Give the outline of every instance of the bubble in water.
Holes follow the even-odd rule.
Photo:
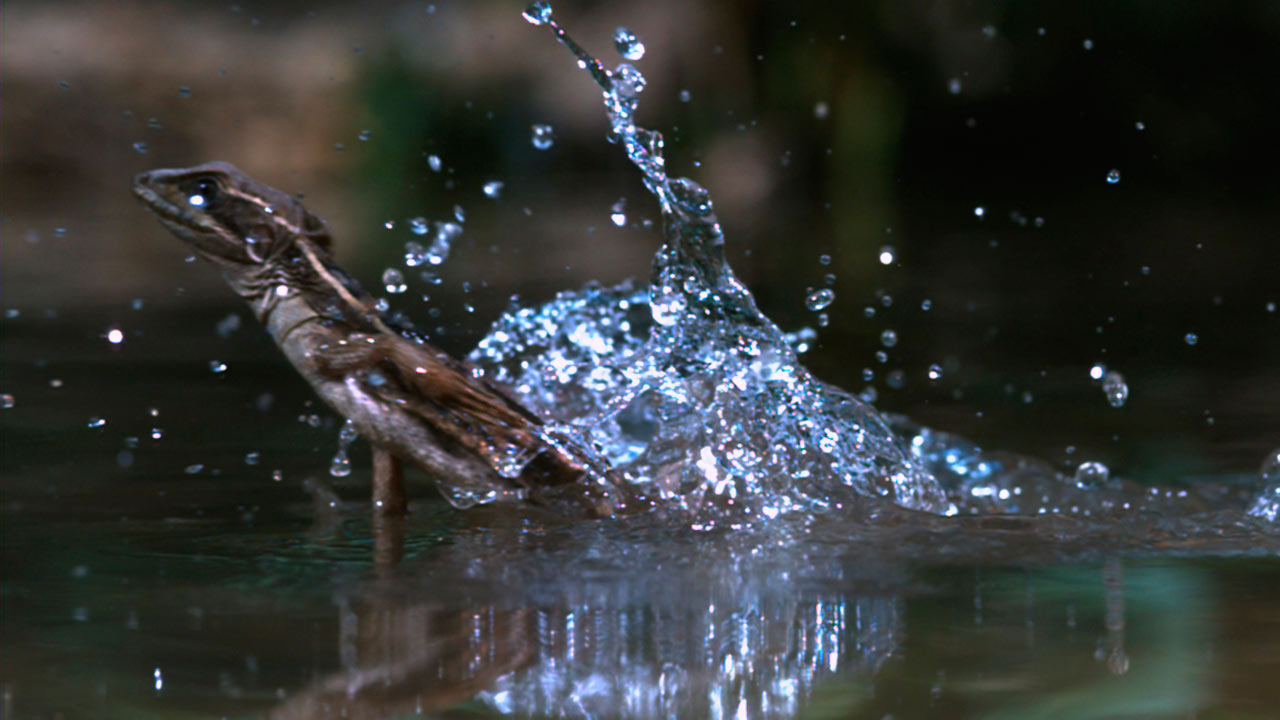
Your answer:
[[[535,124],[531,126],[531,143],[534,148],[540,150],[546,150],[552,147],[554,143],[553,133],[554,131],[552,126],[548,124]]]
[[[820,311],[831,305],[835,298],[835,292],[827,287],[810,292],[805,300],[805,304],[808,309],[815,312]]]
[[[615,47],[618,53],[625,59],[633,61],[637,61],[643,58],[646,49],[642,41],[633,33],[625,27],[618,27],[615,31],[613,38]]]
[[[228,368],[227,364],[221,361],[215,360],[211,360],[209,364],[210,371],[215,374],[220,374],[225,373]]]
[[[883,265],[891,265],[895,259],[895,249],[891,246],[885,245],[880,248],[878,256],[879,262]]]
[[[928,380],[935,381],[941,379],[943,372],[943,368],[938,364],[933,364],[929,366],[927,373]]]
[[[108,342],[112,344],[121,344],[125,338],[122,330],[118,328],[110,328],[107,332],[105,336]]]
[[[1187,345],[1192,346],[1196,345],[1198,343],[1199,339],[1197,334],[1193,332],[1187,332],[1184,337],[1184,341]]]
[[[1118,408],[1124,406],[1129,396],[1129,388],[1122,374],[1113,370],[1105,373],[1102,380],[1102,387],[1108,403],[1112,407]]]
[[[489,198],[497,198],[499,197],[504,186],[504,182],[493,180],[485,183],[482,189],[485,196]]]
[[[1097,462],[1084,462],[1079,465],[1073,477],[1076,486],[1083,489],[1101,486],[1109,482],[1109,468],[1104,464]]]
[[[886,329],[881,334],[880,338],[881,344],[888,348],[894,347],[898,341],[898,336],[895,330],[891,329]]]
[[[382,281],[387,292],[393,294],[399,294],[405,292],[407,288],[403,275],[398,269],[392,268],[386,268],[382,276]]]
[[[527,5],[522,14],[525,20],[531,24],[536,25],[541,25],[548,22],[552,19],[553,11],[550,3],[539,0],[535,0]]]

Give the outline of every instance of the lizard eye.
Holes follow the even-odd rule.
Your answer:
[[[203,177],[192,180],[186,189],[187,201],[192,207],[204,208],[208,207],[216,201],[219,190],[218,181],[208,177]]]

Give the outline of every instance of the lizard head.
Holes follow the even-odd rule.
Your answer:
[[[184,169],[162,169],[141,173],[133,179],[132,189],[143,205],[177,236],[188,243],[201,255],[228,271],[249,269],[266,264],[301,238],[307,238],[324,250],[329,250],[330,240],[323,221],[308,212],[287,194],[253,180],[228,163],[213,162]]]

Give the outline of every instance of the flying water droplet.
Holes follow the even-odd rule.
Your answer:
[[[621,198],[610,207],[610,219],[616,227],[624,227],[627,221],[625,210],[625,206],[626,202],[625,198]]]
[[[5,393],[0,395],[0,409],[10,409],[14,407],[16,402],[15,397],[11,394]]]
[[[985,208],[982,206],[976,206],[973,210],[974,215],[979,218],[983,218],[985,214]]]
[[[455,205],[453,209],[454,213],[454,216],[458,223],[465,223],[465,210],[459,205]]]
[[[386,268],[382,276],[382,281],[387,292],[393,294],[399,294],[405,292],[407,288],[403,275],[398,269],[392,268]]]
[[[892,329],[886,329],[881,334],[880,338],[881,344],[888,348],[894,347],[898,342],[898,334]]]
[[[149,148],[146,142],[139,141],[132,144],[133,149],[140,154],[145,154],[148,152]]]
[[[641,72],[631,65],[624,63],[618,65],[614,72],[614,89],[621,98],[633,98],[643,91],[647,83],[646,79]]]
[[[552,147],[554,143],[554,131],[552,126],[547,124],[535,124],[531,126],[531,143],[534,148],[538,150],[546,150]]]
[[[415,241],[410,241],[405,243],[404,250],[404,264],[408,267],[416,267],[426,262],[427,249],[422,244]]]
[[[1118,408],[1124,406],[1129,396],[1129,388],[1122,374],[1113,370],[1105,373],[1102,380],[1102,387],[1108,403],[1111,407]]]
[[[948,90],[951,94],[956,95],[960,94],[963,88],[961,78],[951,78],[948,83]]]
[[[246,454],[244,458],[245,465],[254,466],[259,465],[260,459],[260,452],[253,451]]]
[[[551,21],[553,14],[553,10],[550,3],[539,0],[535,0],[527,5],[522,14],[525,20],[531,24],[536,25],[541,25]]]
[[[618,27],[615,31],[613,38],[616,50],[624,59],[632,61],[637,61],[643,58],[646,49],[642,41],[633,33],[625,27]]]
[[[110,328],[107,332],[105,336],[109,343],[118,345],[124,341],[125,337],[123,331],[118,328]]]
[[[1194,346],[1198,343],[1199,339],[1197,334],[1193,332],[1187,332],[1184,337],[1184,342],[1189,346]]]
[[[943,368],[938,364],[933,364],[928,367],[927,376],[930,381],[938,381],[943,375]]]
[[[412,233],[419,236],[426,235],[429,231],[430,227],[428,221],[422,217],[414,217],[409,222],[409,226]]]
[[[428,165],[433,172],[440,172],[442,168],[442,160],[438,155],[432,154],[427,157]]]
[[[432,265],[441,265],[448,257],[453,243],[463,232],[462,227],[456,223],[448,222],[436,222],[435,227],[435,234],[432,242],[426,253],[426,261]]]
[[[215,360],[211,360],[209,364],[210,371],[215,374],[220,374],[225,373],[228,368],[227,364],[221,361]]]
[[[822,288],[811,292],[805,299],[805,304],[808,309],[815,312],[820,311],[831,305],[835,298],[835,292],[828,288]]]
[[[351,474],[350,460],[347,454],[349,446],[357,439],[358,435],[351,420],[347,419],[339,433],[338,446],[329,468],[330,475],[334,477],[345,477]]]
[[[885,245],[880,248],[878,257],[879,261],[882,265],[891,265],[895,259],[895,249],[891,246]]]
[[[204,465],[200,463],[195,463],[190,465],[189,465],[184,468],[184,473],[189,475],[200,474],[204,469]]]
[[[1121,172],[1117,169],[1112,169],[1107,173],[1106,178],[1106,182],[1109,184],[1116,184],[1120,182],[1121,178]]]
[[[495,199],[499,197],[504,186],[504,182],[493,180],[485,183],[482,189],[485,196],[489,198]]]
[[[366,142],[371,139],[372,133],[370,129],[364,129],[359,133],[358,138],[361,142]]]

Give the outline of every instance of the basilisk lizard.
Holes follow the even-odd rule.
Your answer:
[[[373,446],[373,499],[375,512],[395,517],[407,509],[401,466],[406,461],[428,472],[448,498],[460,505],[501,498],[521,498],[545,502],[569,500],[595,514],[610,514],[622,507],[623,499],[604,473],[566,442],[555,440],[538,416],[520,404],[506,389],[486,380],[478,369],[397,331],[375,307],[375,300],[334,263],[326,224],[285,193],[255,181],[227,163],[215,162],[184,169],[159,169],[137,175],[132,184],[134,194],[172,232],[220,269],[231,288],[246,300],[287,358],[327,404],[347,419]]]

